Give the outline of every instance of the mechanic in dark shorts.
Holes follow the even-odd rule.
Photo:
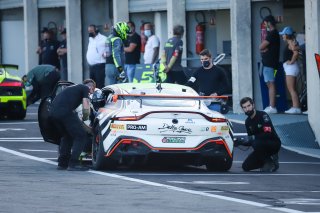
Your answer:
[[[25,85],[27,88],[32,85],[32,90],[30,94],[28,95],[27,100],[27,105],[33,104],[41,98],[42,99],[50,95],[51,95],[52,92],[56,84],[60,79],[60,74],[57,68],[54,66],[47,64],[45,65],[39,65],[30,70],[27,74],[27,79]]]
[[[205,49],[204,50],[200,52],[200,60],[202,64],[202,68],[201,66],[192,76],[188,81],[186,85],[194,88],[200,95],[210,96],[215,96],[224,94],[227,88],[228,83],[227,78],[223,70],[214,65],[212,61],[212,56],[209,50]]]
[[[248,137],[244,137],[239,139],[235,141],[235,146],[242,145],[246,146],[250,146],[253,148],[253,152],[246,158],[242,165],[243,171],[249,171],[260,168],[260,171],[265,172],[275,172],[279,168],[278,155],[281,146],[281,142],[276,132],[271,120],[269,116],[266,112],[262,111],[256,111],[253,101],[250,97],[245,97],[240,100],[240,104],[245,114],[248,116],[245,122],[246,130],[247,128]]]
[[[50,118],[54,125],[58,130],[58,132],[62,137],[59,148],[58,170],[63,170],[67,169],[73,171],[81,171],[89,169],[81,165],[79,159],[79,157],[84,148],[85,145],[88,140],[88,136],[86,131],[84,130],[83,123],[79,118],[77,112],[74,111],[81,103],[82,105],[83,116],[82,119],[84,121],[89,119],[90,112],[90,108],[89,95],[93,93],[96,87],[95,82],[91,79],[87,79],[81,84],[71,86],[65,89],[55,97],[52,103],[50,113]]]

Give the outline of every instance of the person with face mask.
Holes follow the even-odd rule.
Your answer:
[[[154,64],[158,58],[159,56],[159,52],[160,42],[159,38],[155,35],[154,36],[153,28],[152,24],[150,22],[146,22],[145,24],[144,22],[144,34],[147,38],[147,42],[145,46],[144,59],[144,64]]]
[[[140,55],[141,43],[141,39],[140,35],[136,33],[135,29],[135,25],[134,22],[130,21],[128,22],[127,22],[129,29],[130,27],[130,32],[128,35],[127,42],[127,46],[126,44],[124,49],[125,53],[125,73],[129,83],[133,82],[134,76],[135,74],[136,64],[140,64]]]
[[[59,47],[60,43],[55,38],[55,33],[52,29],[48,29],[46,28],[42,31],[43,35],[43,40],[41,41],[38,49],[37,52],[39,55],[39,64],[42,65],[51,65],[57,67],[59,70],[60,68],[60,64],[57,52],[57,50]]]
[[[224,94],[226,91],[228,83],[226,75],[222,69],[214,65],[212,61],[212,56],[209,50],[205,49],[199,53],[202,66],[199,69],[195,71],[191,78],[190,78],[186,84],[186,85],[191,87],[195,89],[200,95],[210,96],[215,96]]]
[[[86,55],[88,66],[89,64],[90,79],[93,79],[96,83],[97,88],[101,88],[100,89],[104,87],[105,71],[106,58],[103,56],[106,48],[105,43],[107,37],[101,34],[100,34],[98,29],[95,25],[91,24],[88,28],[88,32],[89,40],[88,47]]]
[[[253,152],[246,158],[242,165],[243,171],[249,171],[253,170],[258,169],[263,172],[274,172],[278,170],[279,166],[278,157],[278,153],[280,149],[281,145],[281,141],[276,132],[271,120],[269,116],[266,112],[256,110],[253,100],[249,97],[245,97],[240,100],[240,105],[244,113],[248,116],[245,122],[245,124],[248,135],[247,137],[237,138],[235,141],[235,146],[242,145],[246,146],[250,146],[253,148]]]
[[[271,15],[264,17],[264,24],[267,30],[267,36],[262,42],[259,47],[261,53],[263,68],[263,72],[264,80],[267,85],[268,89],[269,101],[269,106],[264,109],[265,112],[269,113],[277,113],[276,104],[276,95],[275,78],[277,70],[279,66],[280,44],[280,39],[278,30],[276,28],[276,22],[275,18]]]

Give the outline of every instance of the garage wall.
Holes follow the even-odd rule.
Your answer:
[[[17,64],[19,67],[19,71],[12,71],[11,73],[22,77],[25,73],[25,68],[24,51],[25,53],[24,44],[24,31],[23,12],[22,8],[13,9],[3,10],[1,12],[1,63],[6,64]]]

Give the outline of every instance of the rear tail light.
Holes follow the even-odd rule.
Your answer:
[[[0,86],[7,87],[22,87],[22,82],[2,82],[1,84],[0,82]]]
[[[124,121],[137,121],[141,119],[143,117],[141,116],[128,116],[124,117],[114,117],[113,120]]]
[[[223,118],[213,118],[206,116],[203,117],[207,118],[205,119],[211,122],[218,123],[228,122],[227,121],[227,119]]]

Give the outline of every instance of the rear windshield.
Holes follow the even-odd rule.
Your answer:
[[[166,90],[164,93],[163,91],[160,93],[155,90],[147,90],[140,91],[136,90],[130,94],[137,94],[156,95],[158,96],[163,94],[164,98],[146,99],[142,100],[142,104],[146,106],[157,106],[176,107],[194,107],[197,103],[198,105],[198,101],[179,98],[175,99],[169,99],[171,100],[165,99],[166,94],[167,95],[174,96],[199,96],[195,93],[186,92],[182,92],[175,90]],[[140,99],[136,101],[140,102]]]

